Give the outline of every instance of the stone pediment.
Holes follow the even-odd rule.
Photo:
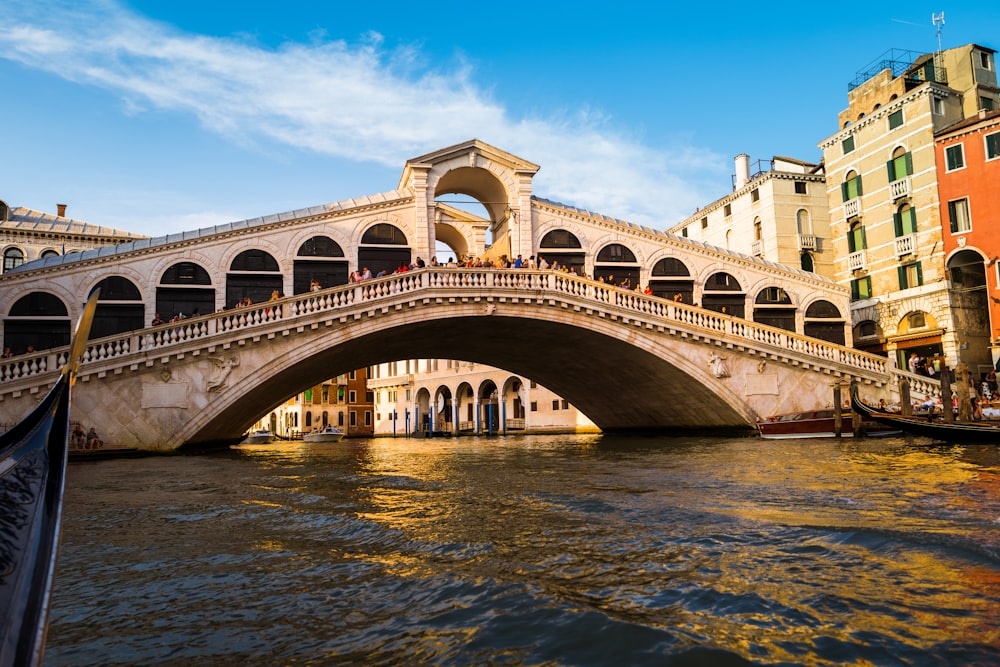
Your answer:
[[[541,168],[535,164],[476,139],[472,139],[461,143],[441,149],[407,160],[398,185],[399,190],[414,191],[414,177],[417,173],[426,174],[438,167],[444,167],[445,171],[461,167],[478,168],[486,168],[493,172],[504,171],[522,174],[534,175]]]

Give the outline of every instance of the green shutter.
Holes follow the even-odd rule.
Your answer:
[[[895,169],[895,161],[890,159],[886,164],[888,175],[888,180],[891,182],[896,180]]]
[[[843,182],[841,185],[842,197],[842,201],[847,202],[849,199],[847,186],[847,182]]]
[[[858,249],[866,249],[867,247],[865,228],[864,226],[860,226],[861,238],[861,247]]]
[[[913,173],[912,156],[911,152],[907,152],[904,157],[905,159],[906,175],[912,175]]]
[[[923,285],[922,266],[920,262],[917,262],[916,267],[917,281],[917,285]]]
[[[957,226],[956,212],[954,202],[948,202],[948,213],[950,226],[950,230],[953,234],[958,231]]]
[[[906,277],[906,268],[903,266],[898,266],[897,268],[898,282],[900,290],[908,288]]]
[[[894,229],[896,238],[904,235],[903,228],[902,219],[902,215],[898,212],[893,214]]]
[[[856,178],[856,188],[857,194],[855,195],[859,197],[863,194],[862,187],[862,181],[860,173]]]

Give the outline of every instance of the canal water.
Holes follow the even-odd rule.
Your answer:
[[[1000,457],[995,447],[918,446],[904,439],[763,441],[756,439],[603,437],[594,435],[407,440],[351,440],[333,445],[280,444],[243,447],[213,454],[72,463],[68,475],[63,535],[45,658],[45,665],[985,665],[1000,663]]]

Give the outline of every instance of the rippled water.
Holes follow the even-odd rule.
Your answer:
[[[548,436],[488,439],[347,441],[334,445],[274,444],[199,456],[150,458],[70,464],[63,537],[45,659],[46,665],[723,665],[756,664],[855,665],[996,664],[1000,661],[1000,458],[995,448],[914,446],[902,439],[785,441]]]

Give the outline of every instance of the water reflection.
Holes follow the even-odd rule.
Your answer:
[[[698,439],[611,438],[591,435],[449,440],[350,440],[334,445],[260,444],[212,456],[97,462],[70,468],[65,528],[46,662],[50,664],[576,664],[663,664],[666,658],[822,664],[914,664],[931,662],[988,663],[999,656],[1000,500],[996,451],[978,448],[922,447],[903,440],[781,441]]]

